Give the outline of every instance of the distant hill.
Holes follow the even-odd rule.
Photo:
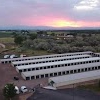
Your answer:
[[[93,30],[97,29],[95,30],[100,29],[100,27],[57,27],[43,26],[0,26],[0,30]]]

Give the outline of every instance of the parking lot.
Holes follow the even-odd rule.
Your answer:
[[[34,87],[38,84],[43,84],[43,86],[47,85],[47,80],[49,79],[44,79],[32,80],[26,81],[23,79],[22,78],[20,74],[16,72],[15,68],[10,65],[12,64],[1,64],[0,62],[0,98],[2,98],[1,100],[3,100],[2,92],[3,87],[4,89],[5,84],[9,83],[13,83],[19,87],[19,88],[24,85],[29,89]],[[14,80],[14,76],[18,76],[19,80]]]
[[[54,90],[47,90],[41,88],[37,89],[38,90],[34,93],[36,94],[34,94],[26,100],[100,100],[100,95],[98,94],[92,93],[94,92],[87,90],[83,90],[78,88],[70,89],[72,88],[67,89],[57,90],[52,91]]]
[[[40,100],[57,100],[55,99],[60,100],[100,100],[100,95],[98,95],[92,92],[84,90],[81,90],[77,88],[73,89],[67,89],[54,91],[52,90],[46,90],[41,88],[37,88],[37,90],[35,94],[33,95],[28,99],[27,100],[37,100],[35,99]],[[0,98],[1,98],[0,100],[4,100],[3,98],[2,91],[3,87],[4,89],[5,84],[9,83],[13,83],[19,87],[19,88],[24,85],[29,89],[31,89],[35,87],[39,84],[43,84],[43,86],[46,86],[48,82],[48,79],[47,78],[43,79],[31,80],[27,81],[23,79],[22,78],[20,74],[16,72],[15,68],[10,65],[12,64],[0,64]],[[27,99],[27,97],[31,95],[29,94],[21,94],[20,97],[22,96],[22,98],[25,98],[23,99],[19,99],[21,100],[25,100],[26,97]],[[14,80],[14,76],[18,76],[19,80]]]

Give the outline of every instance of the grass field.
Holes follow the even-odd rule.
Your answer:
[[[96,92],[100,92],[100,86],[99,88],[98,84],[92,84],[88,85],[85,85],[79,86],[79,88],[86,89]]]
[[[1,47],[0,52],[2,55],[0,58],[4,55],[7,54],[15,54],[19,56],[20,54],[24,54],[28,56],[34,56],[43,55],[52,54],[47,52],[48,51],[40,50],[34,50],[30,49],[22,50],[20,53],[18,50],[19,47],[18,46],[14,44],[14,38],[8,37],[9,38],[4,37],[6,38],[0,38],[0,43],[4,44],[6,48],[2,48]]]
[[[4,37],[6,38],[0,38],[0,43],[14,43],[14,38],[8,37]]]
[[[12,36],[12,32],[0,32],[0,38],[7,37],[11,37]]]
[[[35,56],[36,55],[46,55],[51,54],[53,53],[49,53],[46,51],[40,50],[36,51],[38,50],[33,50]]]
[[[23,51],[18,54],[24,54],[28,56],[34,56],[45,55],[52,54],[47,52],[48,51],[39,50],[35,50],[30,49]]]

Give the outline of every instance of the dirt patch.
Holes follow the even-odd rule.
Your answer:
[[[23,85],[27,86],[28,89],[34,88],[35,86],[41,83],[44,85],[42,86],[46,86],[48,82],[48,79],[47,78],[43,79],[31,80],[27,81],[23,79],[19,73],[18,74],[14,67],[11,66],[11,64],[1,64],[0,62],[0,100],[4,100],[4,98],[2,94],[2,90],[7,83],[13,83],[19,87],[19,88]],[[20,99],[18,100],[26,100],[21,98],[24,98],[25,95],[25,98],[30,95],[26,94],[23,94],[23,96],[20,95]],[[15,77],[13,76],[18,76],[19,78],[19,80],[17,81],[13,79]]]
[[[5,45],[1,43],[0,42],[0,47],[5,48]]]

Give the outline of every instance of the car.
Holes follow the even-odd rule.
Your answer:
[[[19,94],[20,92],[18,86],[15,86],[16,94]]]
[[[20,56],[21,58],[26,57],[26,55],[21,54]]]
[[[6,59],[10,57],[10,55],[4,55],[4,59]]]
[[[13,54],[10,56],[11,59],[17,56]]]
[[[15,55],[13,58],[17,58],[19,57]]]
[[[14,80],[19,80],[18,76],[14,76]]]
[[[25,86],[21,86],[21,92],[24,93],[28,91],[27,87]]]

